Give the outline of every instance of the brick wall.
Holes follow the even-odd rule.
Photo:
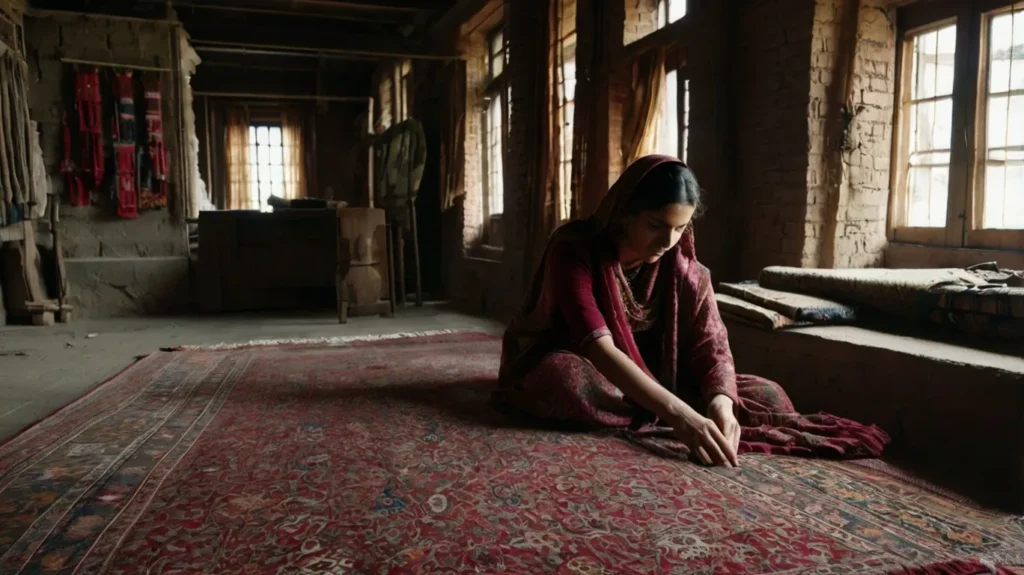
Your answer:
[[[695,0],[675,42],[684,55],[691,88],[690,163],[705,190],[708,213],[698,224],[698,254],[718,280],[755,278],[762,268],[771,265],[814,266],[864,266],[880,264],[884,243],[895,66],[895,32],[886,0],[747,0],[740,4]],[[515,55],[517,29],[506,28],[513,56],[507,74],[512,86],[512,113],[509,155],[505,167],[505,265],[493,289],[478,281],[478,289],[504,290],[507,301],[517,301],[526,271],[513,269],[522,259],[527,239],[520,231],[528,208],[524,185],[529,181],[521,142],[528,141],[514,110],[537,105],[524,82]],[[599,99],[608,115],[606,154],[597,170],[612,183],[622,171],[621,136],[623,104],[629,94],[629,61],[621,56],[623,43],[654,26],[654,0],[626,0],[608,5],[610,25],[607,31],[608,67],[596,75],[606,83]],[[465,242],[480,237],[472,214],[479,210],[472,189],[479,189],[479,107],[470,106],[467,117],[467,182]],[[473,78],[475,46],[471,40],[462,46]],[[855,114],[847,122],[844,112],[848,79]],[[584,197],[585,212],[595,207],[597,198]],[[506,3],[506,18],[515,5]]]
[[[881,265],[886,241],[886,215],[889,192],[889,175],[895,83],[896,30],[894,10],[883,0],[818,0],[815,12],[811,85],[811,101],[808,108],[810,143],[808,181],[808,208],[803,265],[825,267],[864,267]]]
[[[657,10],[658,0],[623,0],[625,11],[625,20],[623,28],[623,40],[625,44],[631,43],[657,30],[658,19]]]
[[[465,149],[464,180],[466,196],[463,208],[464,217],[463,240],[466,247],[476,246],[481,243],[484,221],[484,212],[483,127],[484,93],[488,77],[487,48],[487,34],[490,29],[479,29],[463,38],[462,51],[466,58],[466,106],[464,151]]]
[[[735,73],[737,160],[737,208],[742,212],[739,230],[739,270],[742,277],[753,278],[764,265],[799,265],[804,247],[809,139],[806,119],[809,102],[811,43],[815,4],[814,0],[752,0],[744,3],[738,19],[739,32]]]
[[[70,280],[70,300],[77,316],[87,317],[178,312],[186,306],[188,293],[188,260],[183,223],[171,217],[169,209],[143,211],[137,219],[119,219],[107,188],[92,194],[93,206],[73,207],[65,203],[60,206],[62,243]],[[61,62],[62,57],[96,61],[173,68],[171,42],[177,40],[176,29],[164,21],[141,22],[107,18],[62,15],[24,18],[29,68],[29,106],[32,119],[38,121],[45,166],[53,192],[66,198],[64,180],[59,168],[63,152],[62,120],[71,67]],[[164,139],[169,166],[168,181],[169,205],[174,205],[182,188],[177,167],[183,156],[178,147],[181,140],[174,132],[178,124],[178,107],[169,73],[162,73],[162,92]]]
[[[745,212],[742,218],[739,263],[740,276],[752,279],[767,264],[813,267],[861,267],[879,265],[886,245],[885,224],[889,185],[889,163],[895,80],[895,40],[894,13],[884,0],[759,0],[745,4],[741,14],[738,78],[738,143],[739,147],[738,192]]]
[[[60,57],[172,68],[171,41],[174,29],[162,21],[145,22],[110,19],[100,17],[48,16],[26,18],[25,29],[30,71],[28,81],[30,114],[40,125],[40,142],[52,189],[64,197],[64,180],[59,168],[63,153],[62,118],[65,90],[72,80],[70,67],[60,61]],[[139,219],[126,220],[114,218],[115,206],[107,200],[107,190],[92,193],[95,205],[77,208],[66,205],[61,207],[63,242],[65,257],[142,257],[187,255],[180,225],[171,220],[168,209],[141,212]],[[170,167],[168,175],[169,204],[174,204],[173,195],[179,192],[178,170],[174,167],[180,159],[174,129],[178,124],[176,106],[169,74],[162,74],[164,141]]]

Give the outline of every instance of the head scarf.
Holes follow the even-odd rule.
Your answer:
[[[668,163],[686,166],[679,159],[660,155],[648,155],[632,163],[617,180],[606,195],[595,213],[587,220],[571,222],[555,230],[547,248],[561,241],[580,242],[592,256],[592,267],[594,274],[594,294],[616,345],[638,365],[675,393],[680,323],[684,328],[692,322],[680,316],[680,295],[687,303],[682,309],[695,312],[695,301],[707,273],[696,259],[692,226],[688,226],[678,243],[663,255],[644,275],[644,280],[632,295],[640,302],[652,302],[657,288],[660,302],[658,313],[663,331],[661,365],[656,367],[657,378],[645,363],[633,337],[616,276],[622,273],[617,253],[612,242],[614,229],[626,216],[628,207],[642,180],[656,167]],[[535,275],[522,309],[508,327],[503,348],[502,373],[510,368],[516,357],[523,357],[535,345],[557,340],[552,333],[555,305],[544,285],[546,253]]]

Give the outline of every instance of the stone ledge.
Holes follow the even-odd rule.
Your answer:
[[[968,495],[1005,508],[1024,509],[1024,373],[1024,358],[976,350],[951,344],[845,326],[815,327],[769,332],[726,321],[738,370],[775,380],[783,386],[801,412],[825,411],[883,427],[893,438],[889,456],[911,466],[929,478]]]

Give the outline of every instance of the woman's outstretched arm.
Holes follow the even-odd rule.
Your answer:
[[[584,350],[585,357],[591,361],[600,373],[627,396],[672,426],[677,436],[696,454],[708,463],[730,466],[738,466],[737,454],[732,442],[722,432],[714,421],[703,416],[648,375],[624,353],[616,347],[611,336],[604,335],[589,343]]]
[[[594,296],[593,275],[589,255],[583,247],[572,242],[560,242],[552,246],[545,264],[546,289],[551,289],[571,342],[607,379],[628,397],[672,426],[677,436],[687,444],[695,454],[706,462],[722,465],[737,465],[736,450],[714,422],[700,414],[649,376],[624,353],[617,348]]]

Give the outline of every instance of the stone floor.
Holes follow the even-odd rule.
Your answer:
[[[391,319],[372,317],[352,318],[346,325],[340,325],[333,313],[297,313],[255,314],[90,320],[50,327],[0,326],[0,442],[80,396],[98,383],[107,379],[132,362],[134,358],[165,347],[222,343],[242,343],[254,340],[308,338],[382,334],[451,329],[473,329],[499,332],[502,326],[494,321],[476,318],[450,311],[444,305],[428,305],[422,308],[407,308]]]

